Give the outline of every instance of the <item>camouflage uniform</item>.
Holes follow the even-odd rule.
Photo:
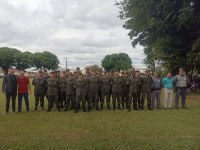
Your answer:
[[[104,100],[106,97],[107,108],[110,109],[110,102],[111,92],[110,94],[111,88],[111,81],[110,77],[104,76],[103,76],[100,81],[101,87],[101,103],[104,104]]]
[[[94,75],[92,75],[89,79],[88,84],[89,96],[89,100],[88,107],[89,105],[90,107],[92,102],[94,108],[95,105],[97,110],[98,110],[98,100],[99,102],[98,97],[99,83],[98,78]]]
[[[137,105],[137,101],[138,95],[137,96],[139,88],[139,87],[141,83],[140,80],[137,80],[139,79],[133,76],[132,76],[128,79],[127,83],[129,86],[129,93],[128,108],[130,112],[131,108],[131,103],[133,99],[133,107],[136,111],[138,109]]]
[[[51,111],[51,108],[53,107],[54,101],[56,106],[56,107],[58,111],[60,111],[59,96],[59,92],[58,87],[59,89],[59,84],[58,80],[54,78],[51,78],[47,80],[47,85],[46,83],[47,89],[47,95],[49,100],[48,107],[48,111]]]
[[[34,88],[35,104],[35,110],[39,109],[38,108],[39,101],[40,101],[40,105],[43,110],[44,110],[44,99],[46,92],[46,79],[43,77],[37,77],[33,79],[32,84],[35,88]]]
[[[151,109],[151,92],[152,84],[153,80],[152,80],[151,76],[147,77],[144,77],[142,80],[141,93],[142,91],[141,106],[142,111],[144,108],[144,102],[147,94],[147,106],[150,111]]]
[[[128,107],[128,103],[129,91],[129,87],[126,83],[128,79],[128,76],[124,75],[120,78],[122,78],[122,90],[123,88],[122,93],[122,107],[124,110],[124,104],[126,104],[127,109]]]
[[[113,77],[112,82],[111,80],[112,88],[112,93],[113,107],[114,111],[116,107],[116,99],[118,104],[118,109],[122,109],[120,107],[121,99],[122,85],[122,81],[121,77]]]
[[[71,107],[71,109],[74,109],[75,105],[75,90],[74,85],[75,81],[73,77],[74,76],[70,76],[69,78],[68,76],[68,80],[67,78],[65,82],[66,84],[66,102],[64,108],[65,106],[65,111],[67,111],[70,103]]]
[[[60,96],[60,105],[62,109],[64,103],[65,106],[66,104],[66,82],[65,84],[66,77],[60,77],[59,80],[59,86],[60,92],[59,90],[60,94],[59,92]]]
[[[85,98],[86,94],[86,90],[85,89],[87,85],[86,82],[86,80],[82,78],[78,78],[80,79],[76,80],[74,86],[76,90],[76,98],[75,109],[75,113],[79,112],[78,111],[79,105],[80,105],[80,101],[82,101],[83,112],[84,110],[85,112],[86,105]]]

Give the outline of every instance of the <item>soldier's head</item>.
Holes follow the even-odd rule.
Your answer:
[[[56,76],[56,72],[54,71],[53,70],[50,74],[51,79],[52,78],[55,78]]]
[[[183,67],[179,68],[179,75],[183,76],[184,74],[185,76],[185,71]]]
[[[41,77],[43,76],[43,74],[42,70],[39,70],[38,72],[38,76]]]
[[[119,72],[116,72],[114,73],[115,77],[119,77]]]
[[[136,77],[139,77],[140,76],[140,72],[141,71],[137,70],[135,72]]]
[[[107,77],[108,75],[107,71],[104,71],[104,76]]]
[[[83,74],[81,72],[78,76],[78,79],[81,80],[83,79]]]
[[[145,73],[145,74],[148,78],[150,75],[150,70],[146,70]]]
[[[125,76],[129,76],[129,71],[125,71],[124,75],[125,73]]]

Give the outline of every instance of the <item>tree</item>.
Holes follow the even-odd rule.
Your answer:
[[[34,66],[33,65],[32,59],[31,59],[33,54],[30,52],[17,52],[19,53],[15,53],[14,58],[15,65],[18,70],[24,69],[30,67]]]
[[[2,67],[4,73],[7,74],[8,72],[9,67],[13,66],[15,65],[14,56],[15,55],[19,53],[20,53],[20,51],[16,49],[6,47],[2,47],[1,49],[0,47],[0,67]]]
[[[49,69],[53,69],[53,70],[58,68],[59,62],[59,61],[56,55],[53,54],[49,52],[45,51],[42,53],[43,60],[42,58],[42,64],[43,68]]]
[[[35,66],[39,69],[39,68],[52,69],[53,69],[53,70],[58,68],[59,61],[56,55],[53,54],[49,52],[45,51],[44,52],[40,53],[42,52],[38,52],[34,53],[31,59],[32,59],[32,62],[34,65]]]
[[[106,55],[102,61],[102,67],[107,71],[115,71],[126,70],[132,68],[132,62],[130,57],[125,53],[118,53],[120,54],[116,54]]]
[[[130,30],[129,35],[132,40],[132,44],[134,48],[138,44],[144,46],[144,53],[146,54],[145,63],[150,66],[155,66],[155,61],[160,63],[174,73],[177,73],[179,67],[185,67],[186,70],[189,71],[195,68],[196,63],[193,58],[190,63],[188,57],[191,56],[192,47],[199,37],[200,38],[200,0],[175,0],[171,1],[165,0],[124,0],[116,3],[116,4],[120,9],[120,18],[126,20],[126,21],[123,27],[128,30]]]

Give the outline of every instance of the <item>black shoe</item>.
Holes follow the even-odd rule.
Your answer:
[[[96,106],[96,110],[99,110],[98,107],[99,106]]]
[[[37,108],[37,107],[35,107],[34,109],[36,112]]]
[[[51,110],[48,109],[46,112],[50,112]]]
[[[150,107],[148,107],[148,110],[154,110]]]
[[[110,105],[107,105],[107,109],[110,110]]]
[[[75,113],[78,113],[78,110],[76,108]]]
[[[68,111],[68,108],[65,108],[64,111]]]

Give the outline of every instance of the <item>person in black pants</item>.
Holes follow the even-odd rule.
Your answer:
[[[17,78],[14,74],[14,70],[13,68],[9,68],[8,73],[8,74],[4,76],[2,84],[2,93],[5,94],[6,98],[6,113],[10,112],[9,111],[10,102],[10,98],[12,98],[12,111],[15,112],[16,106],[15,108],[16,103],[17,89]]]

